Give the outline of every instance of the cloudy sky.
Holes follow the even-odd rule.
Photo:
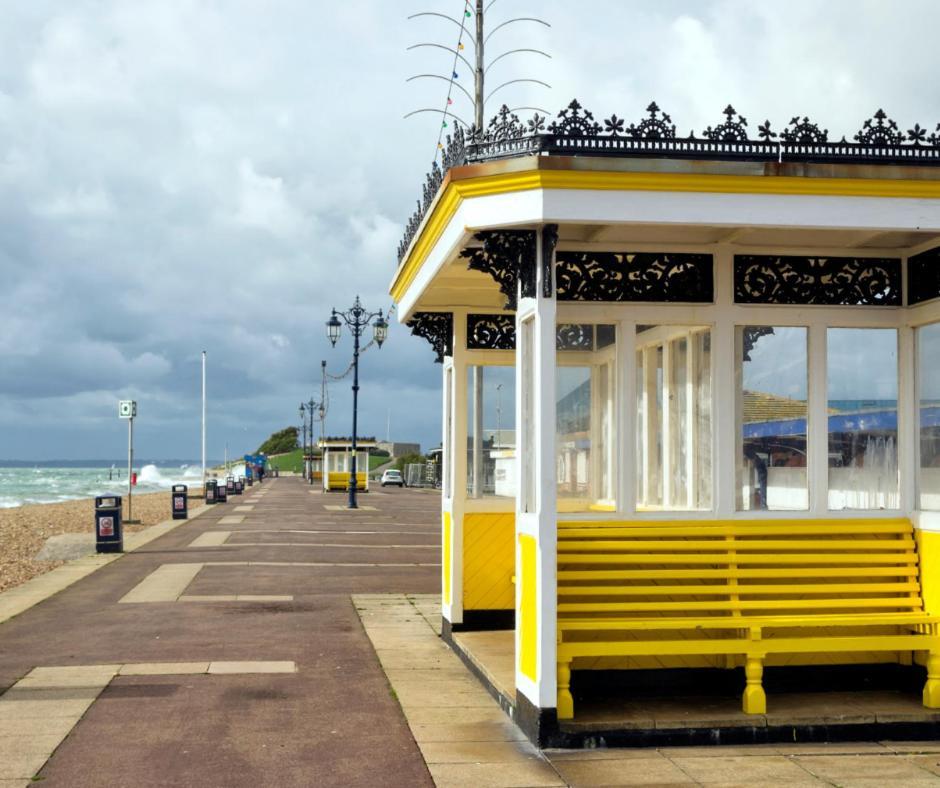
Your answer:
[[[199,455],[199,353],[209,350],[209,457],[252,449],[273,430],[295,422],[298,403],[319,391],[319,360],[338,374],[352,355],[348,336],[331,350],[322,326],[332,306],[348,307],[358,292],[370,309],[386,308],[397,243],[433,154],[439,122],[430,115],[402,119],[413,108],[442,105],[444,85],[428,80],[406,83],[409,74],[449,70],[446,52],[405,49],[422,40],[453,45],[456,28],[440,19],[405,20],[419,9],[459,15],[464,0],[0,0],[0,419],[0,459],[110,458],[125,452],[126,434],[115,413],[118,398],[138,399],[137,448],[141,456],[191,458]],[[489,25],[513,16],[540,15],[553,28],[516,24],[493,35],[490,54],[515,46],[545,48],[553,60],[506,58],[490,72],[492,81],[536,75],[553,89],[507,88],[500,99],[558,110],[575,95],[598,115],[637,119],[654,97],[684,133],[714,124],[729,101],[756,126],[768,117],[779,127],[796,114],[808,114],[836,136],[850,135],[881,105],[903,128],[940,122],[940,50],[935,45],[940,3],[913,0],[903,6],[872,0],[762,2],[651,0],[496,0]],[[434,445],[439,439],[439,370],[427,345],[395,325],[386,346],[363,356],[362,430],[384,436],[390,412],[392,438]],[[328,431],[348,432],[350,394],[346,382],[332,384]]]

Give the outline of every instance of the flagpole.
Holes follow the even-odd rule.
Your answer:
[[[206,480],[206,351],[202,351],[202,410],[201,433],[201,450],[202,472],[202,482],[204,487]]]

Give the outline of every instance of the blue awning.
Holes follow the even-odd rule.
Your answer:
[[[833,433],[892,431],[897,430],[897,411],[892,409],[831,414],[828,419],[828,432]],[[744,437],[752,439],[777,437],[800,436],[806,434],[807,422],[805,418],[783,420],[745,424],[743,429]],[[920,409],[920,427],[940,427],[940,406],[927,406]]]

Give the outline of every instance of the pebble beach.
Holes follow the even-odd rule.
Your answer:
[[[90,498],[49,504],[32,504],[0,510],[0,593],[62,565],[65,561],[38,561],[34,559],[50,536],[74,533],[92,533],[94,529],[94,500]],[[170,492],[134,494],[132,508],[133,519],[141,523],[123,526],[125,533],[132,533],[170,518]],[[198,501],[199,489],[190,489],[190,507]]]

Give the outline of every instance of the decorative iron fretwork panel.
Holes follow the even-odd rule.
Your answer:
[[[556,350],[561,351],[597,351],[614,344],[616,337],[616,326],[607,324],[558,324],[556,331]]]
[[[468,314],[467,319],[467,348],[471,350],[515,350],[515,316],[505,314]]]
[[[467,349],[472,350],[516,350],[515,316],[504,314],[470,314],[467,318]],[[612,345],[616,340],[616,329],[615,325],[599,324],[559,324],[556,328],[556,349],[560,351],[585,351],[592,352]]]
[[[714,295],[712,256],[707,254],[627,253],[560,251],[556,254],[556,288],[558,300],[566,301],[663,302],[711,303]]]
[[[899,259],[877,258],[736,255],[734,259],[734,290],[736,303],[748,304],[894,306],[901,305],[901,265]]]
[[[940,246],[909,258],[908,263],[908,304],[915,304],[940,297]]]
[[[468,269],[490,274],[499,286],[500,291],[506,297],[505,310],[515,310],[517,303],[517,285],[523,297],[534,297],[536,288],[536,235],[534,231],[522,230],[501,230],[499,231],[485,231],[474,235],[475,239],[483,244],[482,248],[474,248],[463,250],[460,256],[468,259]]]
[[[654,101],[647,106],[646,116],[633,123],[615,113],[601,122],[575,99],[550,123],[538,113],[525,122],[504,105],[485,129],[456,130],[444,144],[440,166],[435,162],[427,176],[415,214],[410,218],[397,254],[401,262],[449,170],[456,166],[518,156],[542,155],[713,160],[741,160],[774,163],[844,163],[874,165],[940,166],[940,126],[914,124],[907,131],[880,108],[849,141],[844,135],[840,140],[830,139],[829,133],[805,116],[795,115],[781,131],[774,130],[769,119],[756,126],[756,137],[750,137],[748,121],[729,105],[723,110],[724,119],[696,135],[693,130],[688,137],[678,136],[672,119]]]
[[[449,312],[419,312],[405,324],[412,329],[412,335],[423,337],[429,342],[436,354],[435,363],[442,363],[444,356],[453,356],[453,314]]]

